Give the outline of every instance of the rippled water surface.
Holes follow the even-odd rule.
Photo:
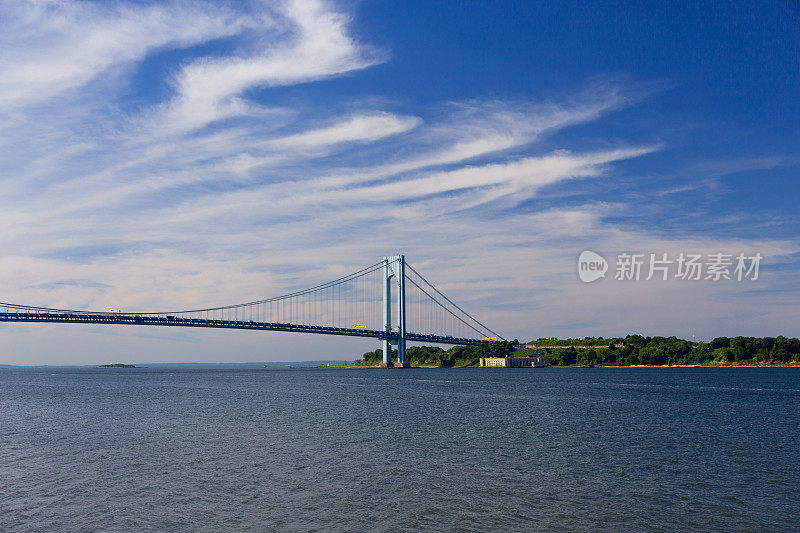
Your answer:
[[[0,369],[0,530],[312,530],[428,531],[566,530],[797,530],[800,513],[800,369],[691,369],[350,369],[330,370],[222,369]]]

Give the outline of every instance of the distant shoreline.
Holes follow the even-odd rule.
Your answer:
[[[183,368],[192,369],[259,369],[263,368],[274,369],[381,369],[380,365],[299,365],[294,365],[287,363],[266,362],[262,363],[168,363],[119,366],[107,365],[23,365],[1,364],[0,369],[101,369],[127,369],[174,370]],[[791,363],[731,364],[697,364],[675,365],[585,365],[550,365],[541,368],[558,368],[562,369],[571,368],[800,368],[800,362],[789,362]],[[464,366],[413,365],[408,368],[455,368],[459,369],[470,368],[483,368],[476,365]]]
[[[586,365],[571,365],[567,366],[549,365],[546,367],[539,367],[536,369],[549,368],[563,369],[576,368],[676,368],[800,368],[800,362],[794,363],[754,364],[698,364],[676,365],[596,365],[592,366]],[[319,366],[289,367],[293,369],[386,369],[378,365],[349,365],[345,366],[321,365]],[[419,369],[426,369],[449,368],[459,369],[480,368],[506,368],[501,367],[459,366],[413,365],[406,368]]]

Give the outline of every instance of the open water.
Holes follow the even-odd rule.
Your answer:
[[[800,523],[800,368],[397,369],[126,369],[0,369],[0,531],[183,531],[413,531],[651,530],[656,531],[797,531]]]

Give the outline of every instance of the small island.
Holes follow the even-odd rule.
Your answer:
[[[136,368],[136,366],[132,364],[114,363],[112,364],[105,364],[97,366],[97,368]]]

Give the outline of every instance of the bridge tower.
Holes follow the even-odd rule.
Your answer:
[[[395,255],[383,258],[383,324],[385,333],[392,333],[391,307],[391,279],[395,278],[398,286],[397,299],[398,328],[397,332],[398,366],[404,367],[408,366],[406,359],[406,324],[405,301],[405,260],[404,255]],[[383,364],[388,367],[392,364],[391,359],[392,341],[386,337],[383,341]]]

